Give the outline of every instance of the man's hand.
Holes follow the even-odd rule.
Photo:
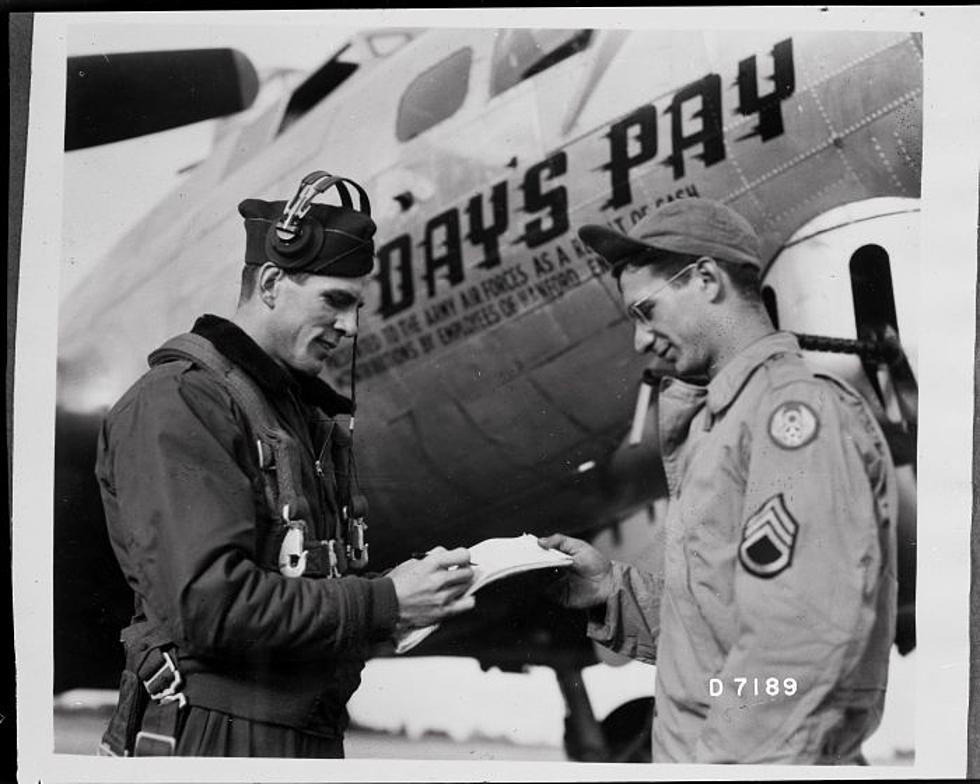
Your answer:
[[[566,571],[566,575],[549,590],[549,596],[564,606],[575,609],[587,609],[604,603],[613,594],[612,569],[612,562],[590,545],[582,540],[558,534],[538,539],[542,547],[556,549],[573,557],[573,563]]]
[[[469,565],[470,559],[468,549],[459,548],[449,551],[440,546],[433,549],[423,559],[413,559],[400,564],[386,574],[393,580],[399,604],[398,626],[401,630],[417,627],[424,627],[473,608],[476,601],[471,597],[460,598],[473,580],[473,572]]]

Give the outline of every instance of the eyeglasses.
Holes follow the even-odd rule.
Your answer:
[[[644,326],[650,326],[653,309],[653,300],[674,282],[696,266],[698,262],[696,261],[689,264],[667,280],[662,286],[650,294],[634,302],[627,308],[627,312],[633,321]]]

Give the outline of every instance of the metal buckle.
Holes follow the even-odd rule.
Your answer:
[[[157,733],[149,732],[140,730],[137,734],[134,744],[133,756],[173,756],[176,748],[176,739],[172,736],[168,736]]]
[[[274,468],[274,454],[269,450],[261,439],[256,439],[257,456],[260,469],[265,470],[269,470]]]
[[[169,652],[161,652],[164,662],[157,671],[148,679],[144,680],[144,685],[151,699],[161,702],[168,702],[178,699],[187,702],[183,694],[177,694],[177,690],[181,687],[183,681],[175,662]],[[169,676],[172,678],[167,686],[159,691],[153,691],[156,687],[152,685],[160,678]]]
[[[113,751],[109,744],[104,741],[99,743],[96,752],[96,756],[107,757],[124,757],[129,756],[129,753],[124,750],[122,754],[118,754]]]
[[[181,710],[186,707],[187,703],[186,695],[182,692],[178,692],[173,694],[169,694],[160,698],[158,702],[162,705],[168,704],[174,702],[178,703],[177,708]]]
[[[334,538],[327,541],[328,559],[328,578],[337,578],[341,576],[339,569],[339,558],[337,552],[337,542]]]
[[[349,564],[352,568],[359,569],[367,565],[369,560],[368,547],[366,540],[366,531],[368,527],[362,518],[352,518],[348,525],[348,536],[346,546],[347,557]]]
[[[287,529],[280,547],[277,564],[282,575],[291,578],[302,576],[305,571],[308,553],[304,548],[306,525],[304,521],[299,519],[290,519],[290,504],[285,504],[282,509],[282,519]]]

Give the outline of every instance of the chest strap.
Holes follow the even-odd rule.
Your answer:
[[[306,571],[309,552],[304,547],[310,528],[307,522],[312,512],[302,491],[300,453],[296,439],[280,426],[276,413],[251,377],[214,347],[209,340],[192,332],[175,336],[149,355],[151,365],[177,360],[190,360],[213,373],[220,381],[244,413],[257,438],[256,445],[258,462],[263,474],[275,473],[275,483],[265,482],[266,501],[278,521],[281,539],[277,563],[280,573],[287,577],[299,577]],[[343,546],[332,539],[325,543],[327,557],[326,570],[329,576],[338,576],[337,553]]]

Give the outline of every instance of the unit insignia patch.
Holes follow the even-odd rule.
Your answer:
[[[769,424],[769,433],[771,438],[779,447],[790,450],[799,448],[813,441],[819,431],[819,422],[815,413],[808,405],[802,402],[794,401],[784,403],[778,406],[770,417]]]

